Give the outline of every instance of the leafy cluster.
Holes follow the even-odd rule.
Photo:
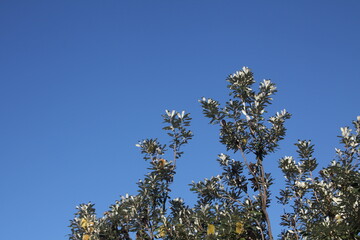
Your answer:
[[[350,127],[341,128],[340,142],[343,146],[344,150],[336,149],[337,157],[332,161],[330,165],[320,170],[319,175],[314,177],[314,171],[318,165],[316,160],[313,156],[314,148],[310,141],[301,140],[296,144],[299,161],[297,162],[291,157],[285,157],[279,160],[279,166],[283,171],[286,181],[286,188],[281,190],[279,200],[282,204],[291,206],[291,210],[282,215],[282,225],[286,227],[282,234],[283,239],[360,239],[360,175],[359,171],[360,149],[360,116],[353,122],[356,133],[351,133]]]
[[[266,156],[275,151],[278,146],[278,142],[284,138],[286,130],[284,124],[286,120],[290,118],[290,114],[283,110],[268,118],[264,115],[268,114],[266,108],[272,102],[272,97],[277,91],[274,83],[269,80],[265,80],[261,83],[257,92],[252,89],[255,82],[253,75],[249,68],[244,67],[242,70],[231,75],[227,78],[231,99],[225,103],[225,107],[221,107],[219,102],[210,98],[203,98],[199,101],[202,105],[204,115],[209,118],[211,124],[218,124],[221,126],[220,133],[220,142],[224,144],[228,150],[241,153],[241,160],[233,161],[232,166],[240,166],[241,171],[236,172],[238,182],[234,180],[231,171],[240,167],[227,167],[228,162],[228,157],[223,155],[220,162],[226,167],[222,176],[216,177],[206,181],[202,184],[194,185],[195,189],[210,188],[217,193],[212,195],[208,194],[207,198],[219,199],[222,204],[225,201],[238,209],[242,216],[247,216],[246,224],[254,235],[254,239],[272,239],[272,235],[270,219],[267,210],[270,203],[269,197],[270,193],[269,188],[273,180],[269,174],[265,172],[263,162]],[[249,177],[242,176],[242,169],[245,165]],[[250,162],[245,154],[252,154],[256,160]],[[252,191],[249,195],[248,188],[248,182]],[[247,197],[243,199],[241,193]],[[207,187],[210,183],[213,187]],[[217,184],[211,184],[212,181]]]
[[[97,218],[93,203],[81,204],[71,221],[69,239],[74,240],[112,240],[129,239],[150,240],[157,239],[174,240],[222,239],[257,240],[273,239],[268,209],[270,205],[270,190],[273,180],[270,173],[265,171],[263,161],[273,161],[270,154],[275,152],[286,133],[285,122],[291,115],[284,110],[269,116],[267,110],[276,91],[275,84],[268,80],[261,82],[257,91],[252,89],[255,82],[252,71],[245,67],[227,78],[230,99],[222,106],[218,101],[204,97],[200,101],[205,116],[210,119],[210,124],[220,125],[220,141],[233,156],[222,153],[217,156],[220,169],[219,175],[190,184],[190,190],[198,197],[195,206],[187,206],[181,198],[170,199],[169,195],[176,170],[176,163],[183,154],[182,148],[194,135],[189,129],[191,119],[189,114],[184,112],[168,111],[163,115],[165,130],[170,138],[168,145],[160,143],[157,139],[145,139],[135,145],[139,147],[145,161],[149,161],[149,172],[138,184],[138,193],[133,196],[125,195],[115,202],[103,216]],[[360,117],[354,122],[355,132],[347,127],[341,129],[340,143],[344,146],[342,150],[336,148],[337,158],[316,174],[318,164],[314,155],[314,146],[310,141],[300,140],[296,144],[299,161],[295,161],[293,157],[285,157],[279,160],[279,167],[284,173],[286,185],[277,198],[285,207],[286,211],[281,217],[284,229],[278,238],[285,239],[360,239],[360,175],[359,171],[360,141]]]
[[[170,188],[175,172],[175,161],[183,154],[180,150],[182,145],[186,144],[193,136],[192,132],[185,128],[189,126],[191,118],[188,113],[182,112],[182,113],[166,111],[166,115],[162,115],[167,126],[163,128],[166,130],[171,138],[169,149],[165,144],[161,144],[157,139],[146,139],[139,142],[136,146],[140,148],[145,160],[150,160],[149,172],[144,179],[138,182],[138,194],[134,196],[125,195],[114,204],[110,208],[101,218],[96,218],[95,211],[92,204],[83,204],[78,207],[79,211],[71,222],[70,226],[72,231],[69,239],[78,240],[99,240],[104,239],[111,240],[130,239],[134,236],[138,239],[150,239],[159,238],[164,234],[166,221]],[[166,150],[172,149],[174,159],[171,161],[164,158]],[[92,222],[91,232],[81,224],[85,219]]]

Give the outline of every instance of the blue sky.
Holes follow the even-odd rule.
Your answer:
[[[316,155],[321,165],[325,166],[334,156],[334,148],[338,146],[339,127],[348,125],[359,115],[360,63],[360,1],[141,1],[46,1],[2,0],[0,4],[0,184],[1,194],[0,203],[2,238],[9,240],[25,239],[48,240],[67,239],[69,221],[75,212],[75,206],[84,202],[94,202],[100,215],[122,194],[136,194],[136,183],[146,172],[147,166],[135,145],[140,139],[156,137],[163,141],[168,140],[162,131],[161,116],[165,109],[185,110],[192,113],[194,138],[185,149],[185,155],[178,163],[178,173],[175,179],[173,197],[182,197],[191,205],[195,200],[187,184],[220,173],[215,158],[226,149],[218,143],[218,128],[210,125],[202,115],[198,101],[202,96],[215,98],[223,102],[228,100],[225,78],[245,65],[252,69],[258,82],[267,77],[276,83],[279,90],[269,111],[273,113],[285,108],[294,115],[287,123],[288,133],[278,152],[266,159],[267,168],[276,178],[273,196],[283,181],[276,160],[285,155],[294,155],[296,139],[311,139],[316,146]],[[271,211],[275,233],[279,232],[277,214],[283,210],[274,200]]]

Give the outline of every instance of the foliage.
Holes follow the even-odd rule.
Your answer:
[[[218,101],[205,97],[200,100],[204,114],[212,124],[220,126],[220,142],[226,146],[228,154],[220,153],[217,160],[221,170],[220,174],[199,182],[192,182],[189,189],[197,195],[197,203],[190,208],[181,198],[170,199],[169,195],[176,170],[176,163],[183,154],[182,148],[194,136],[189,129],[191,119],[189,113],[172,111],[166,111],[163,117],[167,134],[170,138],[169,145],[162,144],[156,139],[144,139],[135,146],[139,147],[145,161],[149,161],[149,172],[138,184],[138,193],[133,196],[126,195],[114,203],[102,217],[96,217],[94,204],[81,204],[70,225],[71,233],[68,238],[74,240],[167,239],[189,240],[204,239],[254,239],[273,239],[270,218],[267,210],[270,205],[270,190],[273,180],[270,173],[266,172],[262,162],[272,160],[269,155],[275,152],[286,133],[285,122],[291,115],[283,110],[269,117],[267,110],[276,91],[275,84],[268,80],[261,81],[258,91],[252,90],[255,83],[252,71],[244,66],[242,70],[228,76],[227,81],[231,99],[222,106]],[[344,146],[344,150],[336,149],[337,157],[328,167],[322,169],[318,174],[314,173],[318,163],[313,156],[314,148],[310,141],[302,140],[295,144],[298,148],[299,162],[295,161],[293,157],[285,157],[279,160],[279,167],[284,172],[286,186],[277,198],[279,202],[285,205],[286,211],[281,217],[284,229],[279,238],[284,239],[357,239],[360,231],[360,209],[359,205],[360,178],[359,169],[360,117],[354,122],[355,134],[348,128],[342,128],[341,142]],[[231,151],[236,158],[230,157]]]
[[[285,157],[280,160],[279,165],[283,172],[286,179],[286,188],[281,191],[279,201],[285,205],[290,205],[293,210],[283,214],[281,224],[287,228],[282,233],[283,239],[360,239],[359,235],[360,229],[360,175],[359,170],[360,150],[359,146],[360,140],[360,116],[353,122],[356,133],[351,133],[350,127],[341,128],[340,143],[344,146],[344,150],[336,149],[337,158],[332,161],[330,165],[320,170],[319,175],[315,177],[313,173],[318,164],[316,160],[313,156],[314,148],[310,141],[301,140],[296,144],[299,161],[297,162],[291,157]]]
[[[192,185],[192,190],[199,194],[199,205],[203,204],[218,205],[229,208],[222,211],[231,214],[241,216],[240,222],[245,225],[243,235],[250,239],[272,239],[271,224],[267,209],[270,203],[270,193],[269,188],[273,181],[270,174],[265,172],[263,162],[268,154],[274,152],[278,146],[278,142],[284,138],[286,130],[284,126],[285,120],[290,118],[290,114],[284,110],[266,119],[266,107],[272,102],[272,96],[276,91],[275,84],[269,80],[265,80],[260,84],[258,93],[252,89],[254,82],[253,73],[246,67],[227,78],[231,99],[221,108],[219,102],[210,98],[202,98],[200,102],[203,108],[204,115],[210,119],[210,124],[221,124],[220,135],[220,141],[230,150],[241,153],[242,161],[231,160],[229,155],[221,154],[218,158],[223,171],[222,175]],[[246,155],[254,155],[254,161],[249,161]],[[244,167],[249,174],[243,174]],[[220,224],[220,229],[226,228]],[[251,189],[247,188],[249,184]]]

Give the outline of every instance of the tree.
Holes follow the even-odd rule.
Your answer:
[[[279,160],[279,166],[283,172],[286,178],[286,188],[280,191],[279,201],[285,205],[290,205],[292,210],[283,214],[281,224],[287,228],[282,233],[282,238],[287,239],[360,239],[360,177],[359,168],[360,150],[359,146],[360,142],[360,116],[358,116],[356,121],[352,121],[356,132],[351,134],[352,130],[348,127],[341,128],[340,143],[344,146],[343,150],[336,149],[337,158],[332,161],[330,165],[320,170],[319,175],[315,177],[313,173],[318,164],[313,156],[314,148],[310,141],[300,140],[296,143],[299,160],[297,163],[292,157],[285,157]]]
[[[169,194],[176,170],[176,164],[183,154],[182,148],[194,136],[189,129],[191,119],[189,114],[184,112],[168,111],[163,116],[165,125],[164,129],[171,138],[169,145],[162,144],[156,139],[146,139],[137,143],[145,161],[149,161],[149,172],[142,181],[138,181],[138,194],[134,196],[123,196],[101,217],[96,217],[94,204],[81,204],[70,225],[71,230],[70,239],[74,240],[165,239],[264,239],[273,239],[270,218],[267,210],[270,204],[270,190],[273,180],[270,173],[266,172],[263,164],[276,149],[286,133],[285,122],[291,116],[285,109],[268,118],[267,109],[272,100],[272,96],[277,91],[274,83],[269,80],[261,81],[258,92],[252,89],[255,82],[252,71],[245,67],[241,70],[227,77],[230,99],[222,108],[219,102],[209,98],[202,98],[200,102],[205,116],[210,119],[211,124],[220,125],[220,142],[225,145],[229,153],[219,155],[217,160],[221,169],[221,174],[190,185],[198,200],[195,206],[190,207],[180,198],[170,199]],[[286,187],[279,193],[278,201],[285,205],[287,210],[281,217],[284,230],[279,237],[283,239],[359,239],[360,225],[359,193],[360,187],[359,161],[360,149],[360,116],[354,123],[356,133],[351,133],[350,127],[342,128],[341,142],[344,146],[344,150],[336,149],[338,157],[327,167],[322,169],[317,176],[314,172],[318,164],[313,156],[314,146],[308,141],[303,140],[296,143],[299,162],[290,157],[285,157],[279,160],[279,165],[285,176]],[[165,151],[171,151],[172,159],[165,160]],[[229,154],[234,154],[234,160]]]

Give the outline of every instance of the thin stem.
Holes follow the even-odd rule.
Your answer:
[[[271,225],[270,219],[268,214],[266,205],[267,201],[267,189],[265,181],[264,171],[263,167],[262,162],[259,158],[258,160],[258,164],[260,168],[261,174],[261,179],[260,177],[261,182],[259,184],[258,177],[256,174],[251,168],[249,163],[240,144],[238,146],[244,160],[244,162],[256,182],[257,185],[261,186],[260,190],[261,200],[261,205],[262,211],[265,216],[266,221],[268,228],[268,233],[270,240],[273,240]],[[262,235],[262,239],[264,239],[264,234],[262,230],[261,231]]]
[[[243,207],[244,207],[244,204],[240,201],[231,197],[232,196],[220,195],[221,198],[228,199],[229,200],[237,203]]]
[[[260,163],[261,181],[262,190],[261,191],[262,206],[262,210],[265,216],[266,221],[268,226],[268,233],[270,240],[272,240],[273,239],[271,225],[270,219],[267,210],[267,187],[265,182],[264,169],[262,163]]]
[[[264,235],[263,230],[262,230],[260,222],[256,219],[255,220],[255,221],[259,228],[261,233],[262,240],[266,239],[264,237]],[[246,193],[246,196],[249,198],[247,199],[251,199],[248,193]],[[249,200],[250,203],[253,207],[252,203],[253,202]]]
[[[173,151],[174,153],[174,157],[173,155],[174,161],[174,168],[176,168],[176,155],[177,153],[176,148],[176,144],[174,143]]]

